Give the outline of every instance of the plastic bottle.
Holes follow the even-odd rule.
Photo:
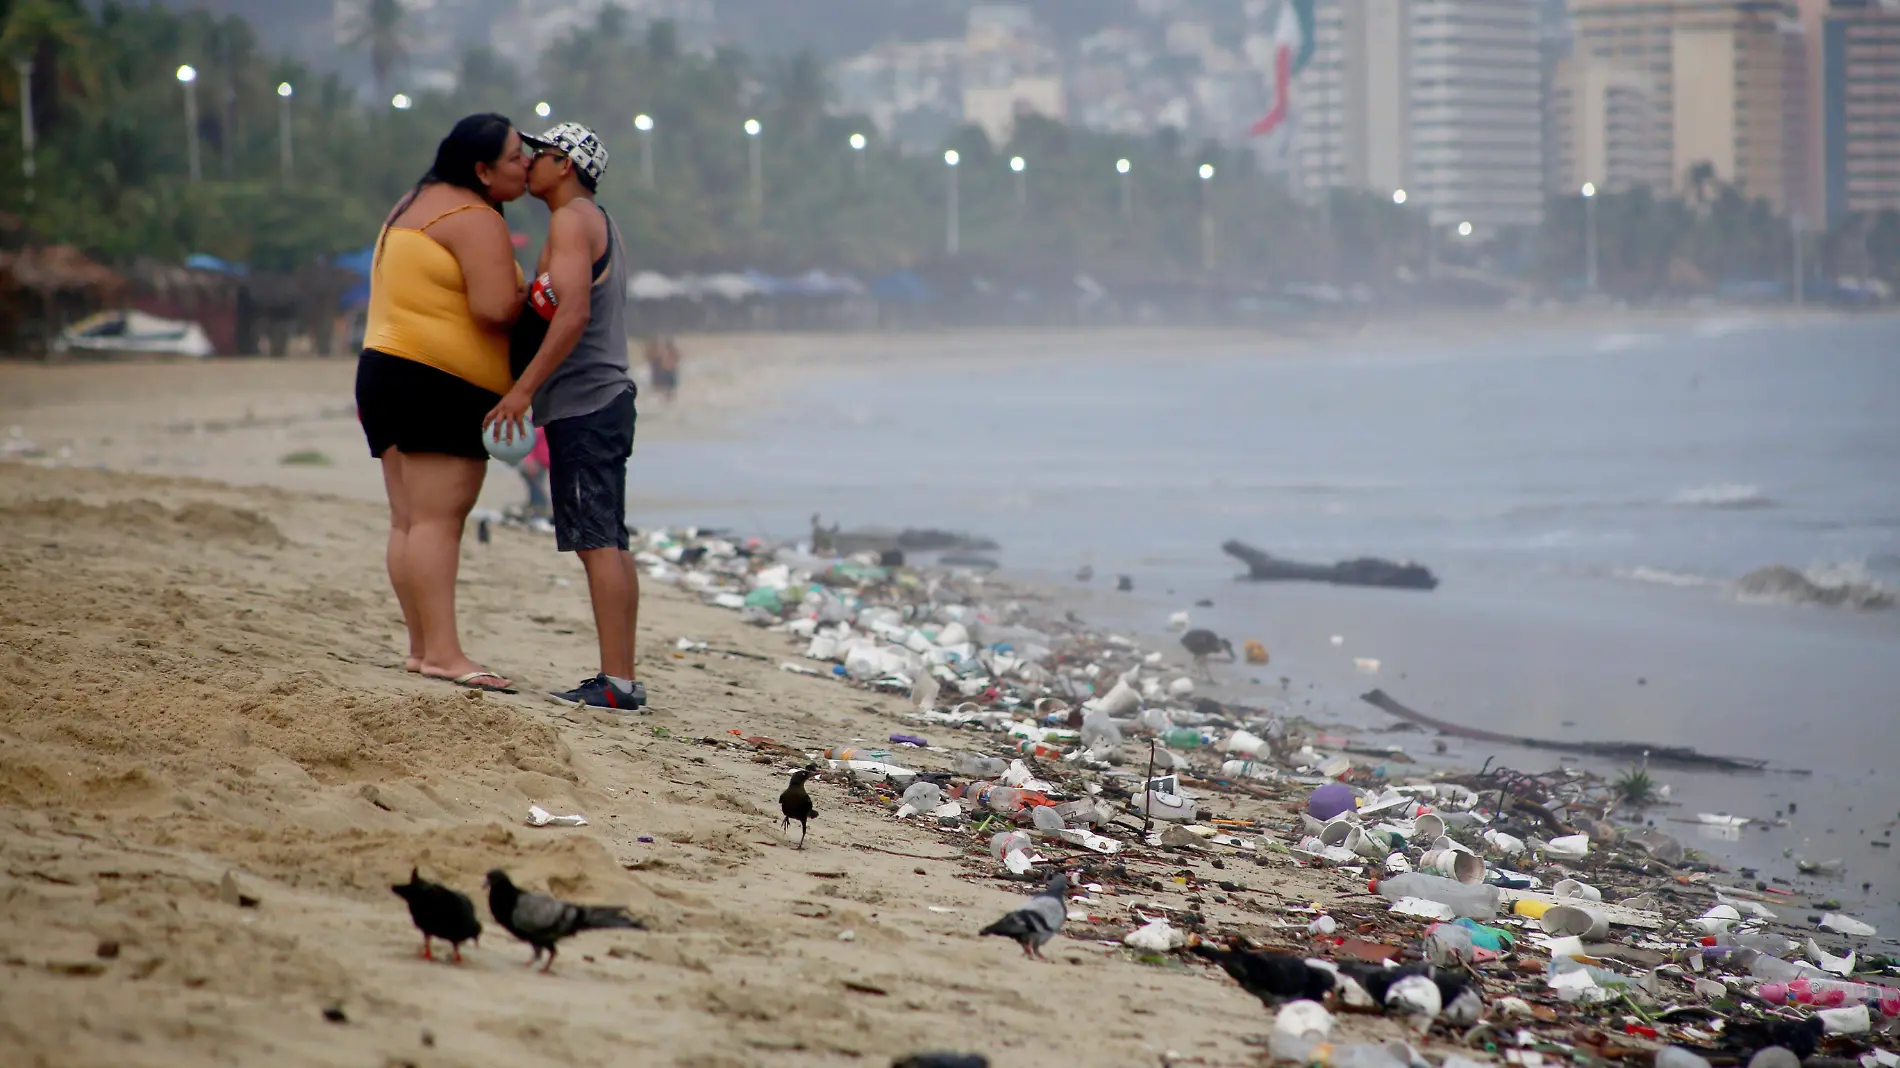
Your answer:
[[[984,756],[972,753],[962,753],[957,756],[955,766],[957,774],[968,777],[991,777],[1002,774],[1007,768],[1006,762],[999,758]]]
[[[1018,744],[1016,748],[1022,755],[1049,760],[1060,760],[1063,756],[1063,750],[1057,746],[1038,741],[1025,740]]]
[[[1056,812],[1054,808],[1046,806],[1034,806],[1031,811],[1032,822],[1039,831],[1059,831],[1066,825],[1061,815]]]
[[[1163,744],[1175,749],[1188,749],[1202,747],[1208,740],[1203,731],[1197,728],[1175,728],[1163,732],[1160,739]]]
[[[1870,1003],[1879,1005],[1885,1016],[1900,1016],[1900,988],[1882,985],[1804,976],[1784,983],[1766,983],[1758,992],[1763,998],[1777,1004],[1791,1003],[1821,1007],[1837,1007],[1853,1003]]]
[[[1426,899],[1450,906],[1456,914],[1476,919],[1491,919],[1497,917],[1502,893],[1494,887],[1481,884],[1473,885],[1422,873],[1413,872],[1372,880],[1370,890],[1392,900],[1409,897]]]
[[[1022,791],[1012,787],[997,785],[987,790],[981,800],[983,805],[993,811],[1001,813],[1011,813],[1021,810],[1025,805],[1024,796]]]
[[[1787,983],[1805,976],[1825,974],[1811,966],[1800,962],[1791,962],[1768,954],[1756,952],[1746,965],[1750,974],[1763,979]],[[1742,951],[1738,951],[1733,958],[1739,964]]]

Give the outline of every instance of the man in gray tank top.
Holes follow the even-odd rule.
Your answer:
[[[533,422],[546,430],[553,518],[559,551],[576,553],[585,567],[599,640],[601,671],[572,690],[553,694],[559,699],[628,712],[646,705],[645,688],[633,678],[639,589],[625,521],[627,466],[634,438],[636,388],[629,374],[626,311],[628,261],[616,227],[593,198],[609,155],[592,130],[575,123],[561,123],[540,136],[521,136],[536,155],[529,171],[529,191],[550,207],[549,239],[540,257],[525,316],[552,306],[544,339],[512,389],[490,416],[518,426],[532,399]]]

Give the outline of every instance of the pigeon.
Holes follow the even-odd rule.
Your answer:
[[[1190,948],[1197,955],[1220,964],[1242,989],[1259,999],[1264,1006],[1271,1008],[1290,1000],[1321,1000],[1337,985],[1333,973],[1298,956],[1257,950],[1239,939],[1233,948],[1223,948],[1202,941],[1197,937],[1190,942]]]
[[[788,830],[790,821],[797,820],[801,825],[801,836],[798,848],[802,850],[808,830],[808,820],[817,814],[804,785],[811,775],[808,770],[800,769],[792,773],[790,783],[780,796],[779,801],[783,817],[781,828],[782,834]]]
[[[408,883],[392,885],[391,890],[406,901],[413,923],[425,935],[421,956],[432,961],[432,939],[439,938],[451,942],[454,962],[461,963],[460,944],[465,941],[479,941],[481,926],[469,897],[449,887],[420,878],[417,868],[413,867]]]
[[[478,520],[477,536],[479,544],[486,545],[491,544],[491,534],[488,520],[485,518]]]
[[[1065,875],[1057,873],[1041,893],[1031,898],[1021,907],[1011,912],[982,930],[981,936],[997,935],[1015,939],[1022,947],[1026,956],[1044,960],[1039,948],[1054,937],[1066,918],[1068,881]]]
[[[1204,628],[1197,628],[1185,632],[1180,640],[1182,645],[1192,656],[1200,676],[1211,681],[1213,676],[1207,662],[1208,657],[1223,651],[1230,662],[1235,659],[1234,651],[1229,641]]]
[[[546,952],[547,960],[541,970],[546,974],[555,960],[558,941],[586,930],[615,928],[646,929],[644,923],[628,914],[624,906],[596,906],[578,905],[516,887],[504,871],[497,869],[486,873],[490,909],[495,921],[517,938],[533,946],[533,955],[528,963],[531,968]]]
[[[1086,564],[1077,570],[1074,577],[1076,582],[1081,583],[1087,583],[1093,580],[1094,574],[1093,566]]]

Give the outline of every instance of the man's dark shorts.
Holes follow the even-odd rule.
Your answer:
[[[636,415],[634,390],[630,388],[596,412],[548,422],[544,428],[550,457],[549,484],[558,551],[568,552],[607,548],[629,549],[629,538],[625,522],[627,467],[633,444]]]

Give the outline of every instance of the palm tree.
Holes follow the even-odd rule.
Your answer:
[[[17,62],[30,63],[34,126],[43,129],[55,122],[61,114],[62,93],[75,86],[84,94],[96,94],[99,88],[99,69],[92,56],[92,21],[78,0],[13,0],[4,13],[4,29],[0,29],[0,55]]]
[[[362,8],[348,42],[351,47],[368,49],[373,81],[379,98],[388,98],[392,75],[408,56],[403,39],[404,24],[407,14],[400,0],[360,0]]]

